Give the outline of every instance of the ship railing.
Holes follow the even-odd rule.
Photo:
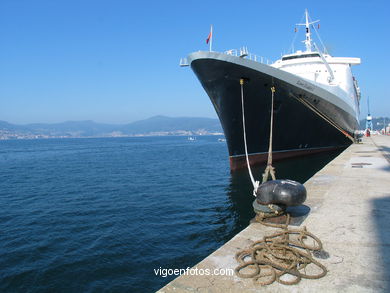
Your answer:
[[[233,49],[225,51],[224,53],[228,55],[239,57],[247,59],[264,64],[272,64],[272,62],[268,59],[264,57],[253,54],[248,51],[247,47],[243,47],[239,49]]]

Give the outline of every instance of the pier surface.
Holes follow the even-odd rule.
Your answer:
[[[305,203],[310,209],[310,213],[299,227],[306,226],[308,230],[320,238],[323,244],[323,248],[329,255],[326,259],[318,259],[329,270],[326,276],[318,280],[303,279],[296,285],[283,285],[276,282],[267,286],[255,285],[251,279],[243,279],[236,276],[190,275],[183,275],[177,278],[158,291],[159,293],[182,292],[337,292],[390,292],[390,136],[376,136],[369,138],[364,138],[362,144],[353,144],[305,183],[308,198]],[[198,269],[208,269],[212,271],[216,269],[234,269],[239,265],[234,258],[237,251],[244,249],[257,240],[262,239],[264,235],[274,232],[274,228],[269,228],[257,223],[252,223],[228,242],[194,267]]]

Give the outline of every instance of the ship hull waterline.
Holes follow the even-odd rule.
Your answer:
[[[209,97],[220,120],[226,138],[230,160],[230,167],[232,171],[246,167],[246,162],[244,145],[243,116],[241,105],[241,90],[240,79],[245,79],[243,84],[246,135],[250,165],[257,165],[266,163],[269,144],[270,117],[271,113],[271,86],[276,90],[274,97],[273,160],[284,160],[289,158],[336,150],[348,147],[352,142],[348,136],[353,137],[354,132],[357,128],[357,121],[350,108],[325,91],[319,91],[303,79],[287,80],[284,73],[279,70],[271,68],[271,74],[267,71],[271,67],[259,63],[221,53],[207,52],[198,52],[189,55],[190,65]]]

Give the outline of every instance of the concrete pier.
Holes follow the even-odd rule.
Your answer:
[[[300,226],[306,226],[308,230],[320,238],[323,244],[323,248],[329,255],[326,259],[317,259],[325,265],[328,271],[326,276],[317,280],[302,279],[297,285],[282,285],[276,282],[267,286],[255,285],[251,279],[243,279],[233,275],[228,276],[204,275],[183,275],[177,278],[157,292],[177,292],[313,292],[390,292],[390,136],[376,136],[369,138],[364,138],[362,144],[353,144],[346,150],[309,180],[305,184],[309,196],[305,203],[311,210]],[[275,231],[258,223],[253,223],[224,245],[194,267],[198,269],[208,269],[212,271],[216,269],[235,269],[238,265],[234,257],[237,251],[247,248],[254,241],[262,239],[264,235],[270,234]]]

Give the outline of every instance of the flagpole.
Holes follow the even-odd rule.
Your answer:
[[[213,33],[213,27],[211,24],[211,36],[209,44],[210,42],[210,49],[209,47],[210,53],[212,51],[212,47]]]

